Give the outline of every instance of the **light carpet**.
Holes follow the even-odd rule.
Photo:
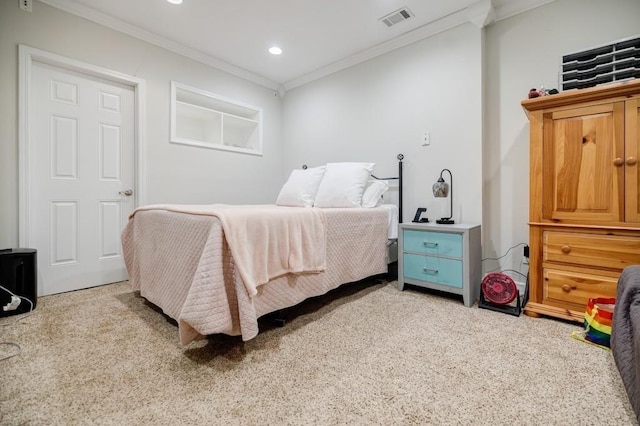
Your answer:
[[[569,337],[580,325],[549,319],[512,316],[483,309],[464,307],[460,298],[411,288],[400,293],[395,282],[380,284],[369,282],[346,285],[325,296],[308,301],[285,312],[286,326],[274,327],[268,317],[261,320],[261,333],[253,340],[244,343],[237,337],[213,336],[180,348],[176,325],[123,283],[40,298],[34,314],[14,324],[17,317],[3,318],[0,323],[13,323],[0,329],[0,340],[21,344],[21,354],[0,362],[0,425],[99,424],[134,425],[153,424],[243,424],[258,425],[317,424],[378,424],[447,425],[451,424],[536,425],[637,425],[610,352]],[[15,353],[16,348],[0,346],[0,358]]]

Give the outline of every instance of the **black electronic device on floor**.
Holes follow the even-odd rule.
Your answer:
[[[4,317],[28,312],[35,308],[37,295],[37,251],[34,249],[6,249],[0,250],[0,284],[4,289],[0,288],[0,317]],[[14,308],[16,299],[20,299],[19,304]],[[28,302],[22,298],[28,299],[33,305]]]

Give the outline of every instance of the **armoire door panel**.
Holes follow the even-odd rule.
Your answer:
[[[586,107],[547,113],[545,125],[553,128],[543,133],[547,139],[544,144],[547,169],[543,171],[546,182],[544,188],[551,194],[545,194],[551,203],[550,208],[546,210],[547,219],[557,220],[600,221],[617,222],[622,220],[623,204],[623,168],[615,164],[615,160],[623,156],[623,146],[624,106],[622,102],[608,105]]]
[[[639,161],[640,153],[640,103],[637,98],[626,102],[626,111],[625,118],[626,122],[625,145],[625,221],[630,222],[640,223],[640,197],[638,193],[640,189],[640,165]]]

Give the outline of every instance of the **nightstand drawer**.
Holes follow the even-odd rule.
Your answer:
[[[413,279],[441,284],[453,287],[462,288],[463,284],[463,266],[461,260],[450,259],[406,253],[403,253],[403,272],[404,276]]]
[[[462,258],[463,254],[462,249],[462,235],[457,233],[450,233],[434,232],[419,230],[403,229],[403,250],[406,252],[412,252],[430,254],[451,257]]]

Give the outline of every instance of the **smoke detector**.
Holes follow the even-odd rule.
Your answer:
[[[392,26],[408,19],[414,16],[408,7],[404,7],[395,11],[379,19],[382,22],[388,27]]]

